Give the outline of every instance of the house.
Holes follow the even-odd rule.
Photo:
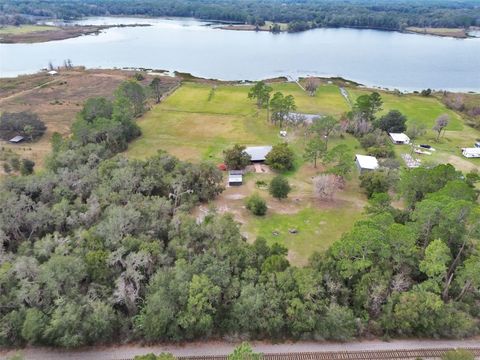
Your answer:
[[[231,170],[230,172],[229,170],[228,181],[228,185],[231,186],[238,186],[242,185],[243,181],[243,171],[239,170]]]
[[[10,143],[19,143],[23,141],[25,137],[18,135],[9,140]]]
[[[48,70],[48,74],[52,76],[56,75],[59,73],[57,71],[53,70],[49,71]]]
[[[471,158],[480,158],[480,148],[475,147],[473,148],[463,148],[462,150],[462,154],[464,157]]]
[[[394,144],[408,144],[410,143],[410,139],[406,134],[402,133],[389,133],[389,135],[391,139]]]
[[[272,146],[254,146],[252,147],[247,147],[244,151],[249,155],[250,155],[252,163],[253,162],[262,162],[266,160],[266,157],[268,153],[272,150]]]
[[[361,172],[367,170],[374,170],[379,168],[379,166],[378,162],[376,158],[372,156],[361,155],[357,154],[355,157],[355,161],[358,169]]]

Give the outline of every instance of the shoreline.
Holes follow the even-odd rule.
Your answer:
[[[28,32],[24,33],[10,34],[6,34],[0,35],[0,44],[26,44],[43,43],[53,41],[65,40],[82,36],[92,35],[96,35],[105,30],[112,28],[135,27],[143,27],[152,26],[149,24],[118,24],[114,25],[81,25],[59,26],[50,26],[51,29]]]
[[[468,35],[471,29],[459,28],[433,28],[409,27],[402,30],[361,26],[357,27],[353,26],[325,27],[315,27],[300,31],[288,31],[288,29],[279,29],[278,31],[274,32],[270,29],[249,24],[230,24],[226,24],[214,27],[217,29],[232,31],[250,31],[259,32],[284,33],[295,33],[318,29],[336,29],[343,28],[347,29],[370,30],[393,32],[396,32],[404,34],[427,35],[431,36],[458,39],[463,39],[476,38],[476,36]],[[281,24],[285,26],[289,24]]]
[[[87,70],[98,71],[108,71],[121,70],[126,71],[151,73],[155,75],[173,77],[177,77],[184,81],[191,81],[206,82],[220,84],[232,84],[243,85],[254,84],[255,82],[262,81],[268,82],[297,81],[308,78],[317,79],[323,81],[335,83],[342,83],[342,85],[348,85],[366,89],[386,91],[389,92],[399,92],[402,94],[415,94],[429,87],[409,89],[376,85],[366,83],[360,80],[350,79],[336,75],[327,75],[321,76],[305,74],[297,77],[289,75],[280,75],[271,77],[267,76],[257,79],[235,79],[231,80],[205,77],[184,71],[125,66],[126,67],[86,67],[81,65],[77,65]],[[480,94],[480,88],[473,90],[469,89],[445,88],[440,89],[430,88],[434,92],[446,92],[470,94]],[[5,76],[0,73],[0,79],[13,79],[25,76],[32,76],[44,73],[47,70],[43,69],[34,72],[18,74],[14,76]]]

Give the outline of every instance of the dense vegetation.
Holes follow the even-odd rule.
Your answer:
[[[47,170],[37,175],[7,178],[0,186],[0,345],[43,344],[68,347],[133,339],[152,341],[193,339],[213,337],[346,339],[366,335],[395,336],[462,337],[478,333],[480,314],[480,210],[474,185],[478,178],[476,174],[462,174],[449,165],[403,171],[393,185],[406,204],[405,211],[392,207],[389,195],[373,190],[366,219],[359,222],[324,254],[314,254],[308,266],[301,268],[292,267],[286,258],[287,250],[279,245],[268,246],[262,237],[248,245],[231,215],[218,215],[212,210],[200,224],[187,212],[196,204],[215,198],[222,190],[222,176],[215,167],[207,163],[193,164],[182,162],[163,152],[145,161],[129,160],[117,154],[139,133],[134,120],[145,108],[143,89],[133,80],[120,85],[113,101],[97,98],[86,102],[74,125],[71,140],[55,136]],[[357,102],[352,117],[367,120],[381,104],[377,95],[371,94]],[[289,189],[283,178],[278,178],[280,192],[286,196]]]
[[[65,19],[75,19],[83,16],[126,15],[168,16],[195,17],[203,19],[244,22],[261,26],[267,21],[289,23],[289,31],[299,31],[316,27],[359,27],[401,30],[408,26],[431,27],[464,27],[480,25],[480,9],[475,0],[466,0],[453,2],[445,0],[435,0],[419,2],[408,0],[383,0],[373,3],[366,0],[344,1],[326,0],[285,1],[275,0],[257,1],[253,0],[239,1],[217,0],[138,0],[134,1],[120,0],[97,0],[75,1],[53,0],[5,0],[0,5],[0,11],[4,14],[1,18],[0,23],[18,24],[24,21],[31,21],[31,16]]]

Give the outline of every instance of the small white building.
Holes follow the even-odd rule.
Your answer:
[[[474,147],[476,148],[463,148],[462,150],[462,154],[464,157],[471,158],[480,158],[480,148]]]
[[[266,157],[268,153],[272,150],[272,146],[251,146],[253,147],[247,147],[244,151],[249,155],[250,155],[252,163],[253,162],[262,162],[266,160]]]
[[[239,186],[243,184],[243,172],[239,170],[231,170],[230,172],[229,170],[228,181],[228,185],[231,186]]]
[[[356,154],[355,159],[356,165],[359,171],[361,172],[365,170],[375,170],[379,168],[379,165],[377,160],[375,157],[371,156],[362,155]]]
[[[49,71],[48,70],[48,74],[52,76],[56,75],[59,73],[57,71],[53,70]]]
[[[389,133],[389,135],[391,139],[394,144],[408,144],[410,143],[410,139],[406,134],[402,133]]]
[[[9,140],[10,143],[19,143],[23,141],[25,137],[18,135]]]

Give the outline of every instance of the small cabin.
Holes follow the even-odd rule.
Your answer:
[[[267,154],[272,150],[272,146],[255,146],[251,147],[246,147],[245,152],[251,157],[251,161],[254,162],[264,162],[266,159]]]
[[[228,176],[228,185],[231,186],[239,186],[243,184],[243,171],[237,170],[230,170]]]
[[[375,157],[371,156],[362,155],[356,154],[355,159],[356,165],[360,173],[361,172],[366,171],[375,170],[379,168],[378,160]]]
[[[462,155],[467,158],[480,158],[480,148],[474,147],[476,148],[463,148],[462,151]]]
[[[23,138],[25,137],[18,135],[9,140],[10,143],[16,143],[14,144],[22,142],[25,139]]]
[[[391,139],[394,144],[402,145],[406,145],[410,144],[410,139],[406,134],[402,133],[389,133],[389,135]]]

